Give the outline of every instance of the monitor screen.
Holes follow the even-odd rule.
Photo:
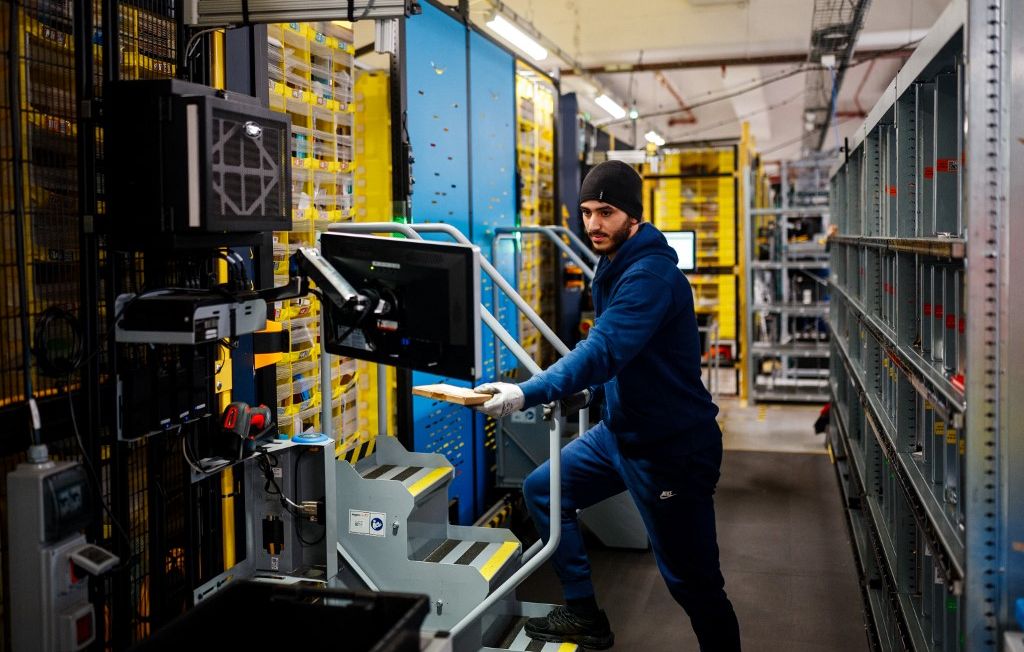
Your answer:
[[[684,271],[693,271],[696,267],[696,233],[692,230],[684,231],[665,231],[663,232],[669,244],[676,252],[678,256],[678,268]]]
[[[475,380],[481,375],[479,251],[476,247],[461,244],[327,232],[321,238],[322,255],[358,292],[379,297],[391,307],[385,314],[361,313],[332,307],[325,310],[327,338],[323,348],[330,353],[467,380]]]

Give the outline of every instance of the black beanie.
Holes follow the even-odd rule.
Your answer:
[[[586,201],[595,200],[609,204],[640,220],[643,215],[642,186],[642,178],[631,166],[621,161],[612,160],[601,163],[591,169],[582,182],[579,200],[581,204]]]

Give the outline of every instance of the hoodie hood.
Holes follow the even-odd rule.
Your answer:
[[[595,272],[594,284],[607,286],[612,283],[637,261],[650,257],[664,258],[675,268],[678,264],[678,256],[674,249],[670,246],[661,231],[655,228],[648,223],[641,223],[636,234],[625,242],[616,253],[613,259],[609,260],[607,256],[602,256]]]

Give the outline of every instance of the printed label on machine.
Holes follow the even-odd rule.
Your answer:
[[[386,536],[385,529],[386,513],[355,510],[349,509],[349,533],[363,535],[381,537]]]

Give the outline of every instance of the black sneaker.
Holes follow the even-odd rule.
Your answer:
[[[604,610],[597,611],[594,616],[584,616],[574,612],[566,606],[556,606],[546,617],[530,618],[525,625],[525,632],[531,638],[547,642],[574,642],[588,649],[603,650],[612,647],[615,639]]]

